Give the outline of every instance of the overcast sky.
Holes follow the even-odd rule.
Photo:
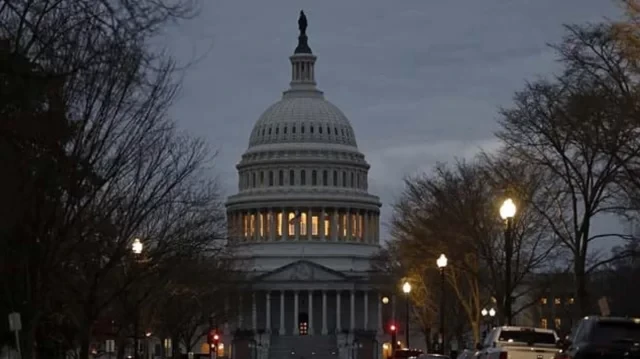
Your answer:
[[[509,105],[513,92],[523,87],[524,80],[556,71],[555,55],[545,44],[559,41],[563,33],[562,24],[591,22],[617,17],[619,11],[611,0],[271,0],[267,1],[206,0],[199,18],[170,32],[168,42],[182,64],[196,59],[185,74],[182,94],[172,111],[183,128],[206,139],[219,152],[216,169],[227,195],[237,189],[235,166],[247,145],[253,124],[267,107],[280,99],[282,91],[288,87],[290,73],[289,60],[297,41],[297,17],[301,8],[307,13],[309,45],[317,56],[316,79],[326,98],[342,109],[353,125],[359,147],[372,166],[369,174],[370,191],[382,197],[384,218],[389,219],[391,204],[402,189],[402,178],[406,175],[429,170],[435,163],[473,155],[481,148],[494,149],[497,107]],[[598,224],[601,230],[620,224],[610,220]]]

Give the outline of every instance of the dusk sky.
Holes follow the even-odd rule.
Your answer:
[[[620,12],[612,0],[406,0],[398,1],[382,0],[314,1],[308,0],[230,1],[207,0],[198,18],[172,31],[169,37],[170,47],[182,64],[196,60],[186,71],[181,95],[172,111],[181,126],[193,134],[204,137],[219,154],[215,166],[226,196],[237,190],[236,164],[247,147],[250,132],[256,120],[269,105],[279,100],[290,79],[289,57],[297,42],[297,18],[301,8],[307,13],[309,44],[317,57],[316,80],[327,99],[342,109],[353,125],[359,147],[372,167],[369,174],[370,192],[381,197],[385,223],[391,214],[390,206],[401,191],[403,176],[431,170],[435,163],[473,155],[481,149],[491,150],[497,146],[493,133],[497,128],[497,108],[509,105],[514,91],[521,89],[525,80],[550,74],[558,68],[555,55],[545,44],[561,40],[565,23],[595,22],[617,17]],[[615,219],[597,223],[600,231],[621,226]]]

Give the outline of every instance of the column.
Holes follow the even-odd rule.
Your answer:
[[[252,327],[254,331],[254,333],[257,329],[257,309],[256,296],[255,292],[252,292]]]
[[[351,290],[350,301],[350,330],[353,331],[355,330],[355,290]]]
[[[309,289],[308,294],[308,332],[309,336],[314,334],[313,317],[313,291]]]
[[[269,241],[275,241],[276,239],[276,223],[277,219],[276,216],[276,212],[272,209],[274,208],[270,208],[269,211],[269,230],[270,228],[269,235]]]
[[[281,291],[280,292],[280,315],[279,334],[281,335],[285,335],[285,291],[283,290]]]
[[[382,308],[384,304],[382,302],[382,298],[383,296],[379,293],[378,292],[377,309],[377,326],[378,334],[380,334],[384,333],[384,323],[382,323]]]
[[[362,230],[362,242],[366,243],[370,243],[371,242],[369,224],[369,213],[371,213],[367,210],[365,210],[363,215],[364,217],[363,221],[364,223]]]
[[[364,303],[363,309],[364,311],[364,321],[363,325],[364,325],[363,329],[366,330],[368,329],[369,313],[369,307],[368,292],[366,289],[363,294],[365,296],[363,297]]]
[[[298,291],[294,291],[294,308],[293,319],[294,317],[293,323],[294,327],[293,328],[293,334],[295,335],[299,335],[299,317],[298,319],[299,313],[299,295]]]
[[[322,335],[326,335],[328,334],[327,321],[327,294],[325,290],[323,290],[322,293]]]
[[[326,218],[325,217],[325,209],[323,208],[321,208],[321,210],[319,218],[319,230],[320,240],[322,241],[326,240],[325,225]]]
[[[307,214],[307,224],[306,222],[307,230],[307,238],[310,242],[311,241],[313,237],[312,234],[312,210],[310,209],[308,209]]]
[[[261,211],[258,209],[255,214],[255,231],[254,240],[256,241],[260,241],[261,239],[262,225],[261,216],[262,218]]]
[[[353,240],[352,235],[352,213],[351,209],[348,208],[346,212],[346,219],[347,217],[346,224],[346,231],[347,229],[346,241],[351,241]]]
[[[288,221],[289,221],[288,217],[288,213],[286,209],[282,207],[281,211],[282,211],[281,225],[282,231],[282,235],[281,240],[285,242],[288,238],[288,232],[289,228]]]
[[[331,240],[335,242],[336,241],[338,241],[339,215],[338,210],[336,207],[332,215],[331,226]]]
[[[294,214],[300,216],[294,220],[294,231],[295,237],[294,237],[296,242],[299,241],[300,237],[300,232],[301,220],[301,216],[300,212],[296,210]]]
[[[338,333],[342,330],[341,327],[341,293],[338,289],[338,291],[336,291],[336,332]]]
[[[238,309],[237,328],[240,329],[241,329],[243,324],[243,308],[242,304],[243,294],[242,291],[239,295],[238,302]]]
[[[265,328],[268,334],[271,330],[271,293],[270,291],[266,291],[266,319]]]

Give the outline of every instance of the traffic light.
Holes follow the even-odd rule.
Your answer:
[[[397,329],[396,325],[392,323],[389,327],[390,335],[391,333],[391,338],[392,348],[395,349],[397,348]]]
[[[209,343],[211,347],[217,347],[220,339],[219,334],[218,334],[216,329],[211,329],[208,334],[207,339],[208,345]]]

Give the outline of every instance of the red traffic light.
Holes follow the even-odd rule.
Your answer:
[[[397,328],[396,328],[395,324],[391,324],[389,328],[391,332],[395,332]]]
[[[207,340],[209,344],[213,345],[218,343],[220,338],[219,335],[215,329],[211,329],[208,334],[207,336]]]

